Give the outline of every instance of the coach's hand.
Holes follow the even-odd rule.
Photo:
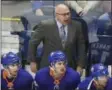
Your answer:
[[[83,73],[83,68],[79,66],[77,66],[77,71],[80,75],[81,77]]]

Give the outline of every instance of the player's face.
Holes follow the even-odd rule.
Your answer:
[[[66,62],[62,61],[60,61],[56,63],[54,68],[55,68],[56,73],[61,74],[65,73],[66,69]]]
[[[8,66],[8,70],[11,76],[14,76],[12,77],[16,76],[19,69],[19,64],[12,64]]]
[[[98,84],[99,89],[100,88],[104,88],[106,86],[108,79],[108,77],[106,76],[102,76],[100,77],[99,77],[97,82]]]
[[[60,9],[57,13],[56,11],[56,17],[58,21],[64,25],[66,25],[70,23],[71,19],[71,14],[68,8],[64,8]]]

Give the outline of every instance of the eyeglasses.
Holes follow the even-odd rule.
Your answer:
[[[56,13],[56,14],[64,16],[69,15],[70,15],[70,12],[66,13]]]

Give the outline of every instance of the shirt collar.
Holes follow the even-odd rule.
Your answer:
[[[58,28],[60,29],[62,26],[62,24],[56,19],[55,18]]]

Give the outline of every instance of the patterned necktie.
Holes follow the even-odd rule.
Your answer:
[[[63,24],[61,27],[60,35],[62,43],[63,49],[65,46],[66,38],[66,34],[65,27]]]

